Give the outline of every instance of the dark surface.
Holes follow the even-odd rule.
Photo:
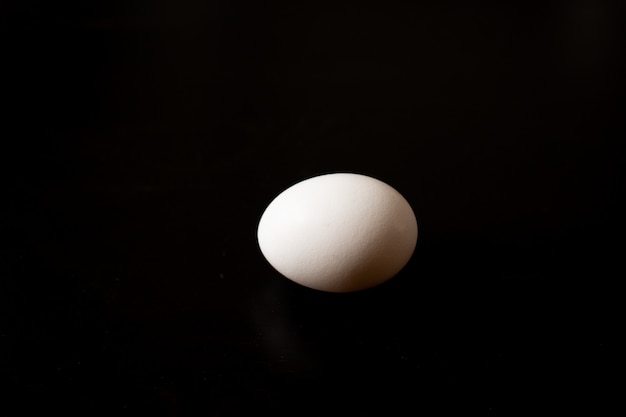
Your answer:
[[[23,415],[38,411],[88,415],[301,415],[537,414],[543,411],[587,410],[596,416],[613,409],[611,400],[617,393],[615,351],[617,283],[622,280],[617,257],[622,256],[623,114],[617,112],[624,92],[624,2],[612,1],[494,2],[461,6],[453,2],[262,2],[184,0],[176,1],[2,2],[3,115],[0,285],[0,416]],[[284,188],[307,177],[333,171],[355,171],[377,177],[398,189],[414,207],[421,230],[415,256],[397,277],[377,288],[355,294],[326,294],[297,286],[273,271],[257,249],[255,230],[264,207]]]

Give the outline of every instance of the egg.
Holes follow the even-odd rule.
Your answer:
[[[369,176],[352,173],[332,173],[309,178],[288,188],[278,195],[265,209],[258,224],[257,237],[260,250],[271,266],[287,278],[306,287],[329,292],[352,292],[366,289],[379,285],[393,277],[407,264],[416,247],[418,228],[415,214],[406,199],[390,185]]]

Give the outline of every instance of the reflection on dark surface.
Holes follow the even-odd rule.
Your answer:
[[[608,383],[612,365],[615,268],[623,222],[622,116],[617,110],[624,93],[623,3],[614,1],[516,2],[465,5],[453,2],[255,3],[187,0],[176,2],[4,2],[1,12],[5,70],[3,141],[0,271],[0,415],[22,415],[41,410],[88,415],[246,415],[265,412],[284,415],[387,415],[442,412],[525,413],[566,408],[610,410],[614,390]],[[382,286],[354,294],[329,294],[305,289],[279,276],[263,259],[254,236],[262,210],[281,190],[307,177],[333,171],[354,171],[380,178],[400,191],[414,207],[420,228],[418,247],[406,269]]]

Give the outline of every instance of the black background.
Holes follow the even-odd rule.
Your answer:
[[[603,0],[521,2],[379,1],[102,1],[2,2],[2,159],[0,289],[0,415],[8,416],[40,411],[87,415],[328,415],[535,414],[545,410],[584,409],[597,413],[611,410],[617,371],[612,353],[615,347],[616,285],[621,279],[616,257],[622,254],[623,118],[618,111],[624,88],[624,2]],[[359,172],[376,177],[398,189],[414,207],[420,227],[418,248],[403,272],[377,288],[353,294],[329,294],[302,288],[281,277],[264,260],[256,244],[256,225],[265,206],[284,188],[310,176],[337,171]]]

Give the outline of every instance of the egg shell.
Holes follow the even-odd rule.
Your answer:
[[[267,260],[278,272],[295,282],[310,288],[332,292],[351,292],[373,287],[386,281],[398,273],[410,259],[416,246],[418,230],[415,214],[406,199],[396,190],[382,181],[363,175],[351,173],[333,173],[310,178],[294,185],[279,194],[268,206],[262,215],[258,225],[257,236],[260,249]]]

